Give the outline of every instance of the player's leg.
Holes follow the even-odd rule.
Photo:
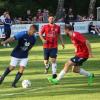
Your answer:
[[[11,86],[16,88],[16,85],[17,83],[20,79],[23,74],[25,68],[27,64],[28,60],[26,57],[25,59],[21,59],[20,62],[20,67],[18,73],[16,75],[15,79],[12,84],[13,85]]]
[[[45,74],[47,74],[50,67],[49,58],[49,49],[44,49],[44,60],[45,70]]]
[[[57,56],[57,48],[54,48],[50,50],[50,54],[52,67],[52,77],[55,78],[57,77],[57,73],[56,75],[57,71],[57,64],[56,60]]]
[[[75,73],[80,73],[78,74],[83,75],[87,77],[88,77],[88,85],[91,85],[93,81],[94,76],[95,75],[91,73],[82,68],[81,68],[78,66],[73,66],[72,72],[73,71]]]
[[[13,57],[11,59],[10,66],[6,68],[0,79],[0,83],[1,85],[3,81],[8,74],[13,70],[14,70],[18,62],[18,59]]]
[[[91,75],[91,73],[82,68],[81,68],[78,66],[73,66],[72,71],[75,73],[79,73],[81,75],[87,76],[87,77]]]
[[[57,84],[64,76],[69,70],[70,68],[71,67],[75,65],[75,63],[73,63],[70,59],[69,61],[65,63],[64,67],[60,73],[59,74],[57,78],[56,79],[52,79],[48,78],[49,82],[54,83],[52,84]]]
[[[45,72],[43,73],[47,74],[50,67],[49,58],[48,60],[44,60],[45,70]]]
[[[57,73],[56,75],[57,71],[57,67],[56,58],[51,58],[52,70],[52,77],[55,78],[57,77]]]

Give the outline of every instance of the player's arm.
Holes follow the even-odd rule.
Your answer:
[[[60,26],[59,28],[59,38],[61,42],[63,49],[65,48],[63,40],[61,33]]]
[[[46,43],[46,41],[43,36],[44,31],[45,33],[45,28],[44,25],[39,33],[39,36],[43,43]]]
[[[63,35],[59,34],[59,38],[61,42],[63,49],[65,48],[65,47],[62,36]]]
[[[14,36],[9,38],[6,40],[0,43],[3,44],[1,45],[12,42],[16,40],[18,40],[22,37],[24,37],[22,36],[26,33],[24,32],[19,32],[15,34],[14,35]]]
[[[9,38],[6,40],[0,43],[3,44],[1,45],[8,43],[15,41],[15,39],[16,38],[13,37]]]
[[[46,41],[40,31],[39,36],[43,43],[46,43]]]
[[[91,45],[89,41],[87,39],[86,41],[86,45],[88,49],[89,53],[89,57],[93,57],[92,52]]]

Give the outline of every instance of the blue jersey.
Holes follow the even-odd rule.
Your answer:
[[[8,30],[11,29],[11,19],[6,18],[4,21],[4,30]]]
[[[23,31],[21,32],[20,32],[14,35],[14,37],[17,41],[18,39],[18,44],[17,45],[14,49],[11,54],[12,57],[21,58],[27,58],[28,57],[28,53],[31,48],[32,48],[36,41],[36,39],[35,35],[31,36],[28,35],[27,31]]]

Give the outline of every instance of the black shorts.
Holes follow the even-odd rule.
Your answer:
[[[81,58],[76,56],[70,59],[74,64],[75,62],[75,66],[82,66],[82,64],[89,58]]]
[[[44,60],[48,60],[50,56],[50,58],[56,58],[57,56],[58,49],[57,48],[47,49],[49,48],[44,48]]]

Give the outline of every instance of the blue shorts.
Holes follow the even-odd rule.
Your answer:
[[[82,64],[89,58],[81,58],[77,56],[74,57],[70,59],[74,64],[75,62],[75,66],[82,66]]]
[[[57,48],[47,49],[49,48],[44,48],[44,60],[48,60],[50,56],[50,58],[56,58],[57,56],[58,49]]]

